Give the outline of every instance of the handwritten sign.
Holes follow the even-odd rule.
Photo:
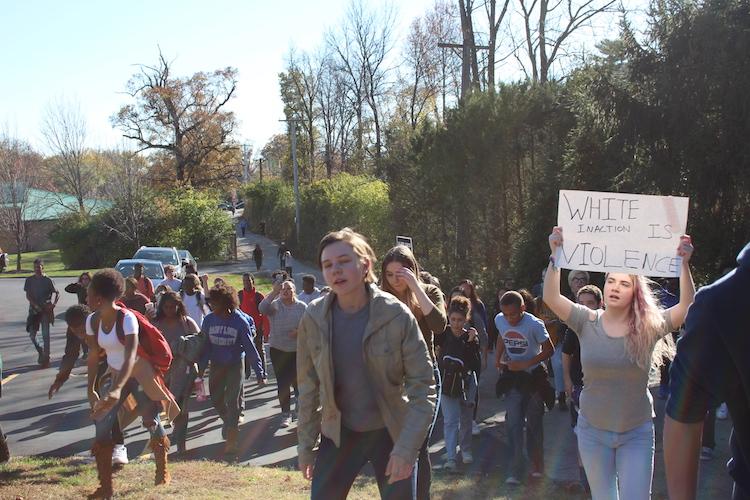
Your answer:
[[[558,211],[558,225],[562,227],[564,243],[556,256],[557,265],[562,268],[602,272],[618,272],[658,277],[679,277],[682,259],[676,254],[680,239],[686,229],[689,199],[685,197],[657,196],[617,193],[561,190],[559,194]]]
[[[396,245],[403,245],[408,247],[409,249],[413,251],[413,242],[411,237],[407,236],[403,236],[397,235],[396,238]]]

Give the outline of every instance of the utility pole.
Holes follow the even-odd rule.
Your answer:
[[[299,188],[298,169],[296,145],[296,128],[297,122],[302,121],[296,117],[288,118],[280,121],[290,123],[291,127],[291,143],[293,167],[294,190],[295,198],[295,214],[296,236],[296,241],[299,245],[300,221],[300,207]]]
[[[259,168],[259,175],[260,181],[262,184],[263,180],[263,162],[266,160],[262,157],[260,157],[258,158]]]
[[[470,61],[464,60],[468,57],[474,57],[470,50],[465,50],[466,46],[462,44],[443,42],[439,42],[438,47],[442,49],[460,49],[463,51],[462,58],[463,62],[462,67],[462,75],[461,100],[470,92],[471,84],[471,66]],[[445,64],[443,58],[443,101],[445,98]],[[489,46],[483,45],[474,45],[473,48],[479,50],[489,50]],[[445,106],[444,100],[443,105]]]
[[[242,161],[243,171],[242,173],[243,183],[248,183],[250,176],[250,158],[252,151],[252,145],[246,143],[242,145]]]

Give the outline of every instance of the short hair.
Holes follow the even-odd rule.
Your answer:
[[[35,258],[33,262],[34,265],[38,264],[43,265],[45,264],[41,258]]]
[[[88,306],[84,304],[76,304],[69,307],[65,312],[65,320],[68,325],[77,326],[82,325],[85,321],[87,317],[91,312]]]
[[[461,295],[453,298],[450,302],[448,309],[448,315],[453,313],[457,313],[462,315],[468,317],[471,311],[471,301],[465,296]]]
[[[122,295],[124,291],[125,283],[124,279],[121,273],[115,269],[111,268],[105,268],[96,272],[93,276],[89,286],[95,294],[105,299],[114,301]]]
[[[601,304],[603,299],[603,294],[601,290],[598,286],[594,285],[586,285],[581,287],[578,292],[576,298],[578,300],[581,294],[590,294],[594,296],[597,302],[597,303]]]
[[[302,277],[302,281],[305,282],[310,282],[315,285],[316,279],[314,275],[307,274]]]
[[[167,270],[174,272],[175,270],[175,266],[171,265],[172,264],[168,264],[164,266],[164,271],[169,271]]]
[[[346,227],[338,231],[330,232],[321,239],[318,250],[318,264],[322,269],[322,261],[321,259],[323,250],[328,246],[337,242],[344,242],[351,246],[355,254],[361,259],[365,259],[369,261],[369,268],[364,278],[365,284],[371,284],[377,281],[374,271],[376,260],[375,253],[363,235],[356,232],[350,228]]]
[[[214,310],[220,309],[231,310],[235,310],[239,307],[238,302],[238,295],[234,288],[225,284],[220,284],[211,288],[208,293],[208,298]]]
[[[144,266],[142,262],[137,262],[134,264],[134,268],[143,268]]]
[[[519,292],[515,291],[509,291],[504,293],[500,300],[500,306],[515,306],[520,307],[524,305],[524,301],[523,297]]]
[[[568,283],[569,287],[572,287],[572,282],[575,277],[582,274],[585,279],[587,284],[590,282],[590,276],[588,272],[583,270],[571,270],[568,275],[567,278]]]

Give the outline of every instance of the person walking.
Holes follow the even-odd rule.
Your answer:
[[[140,293],[144,295],[151,301],[153,300],[154,296],[154,288],[152,280],[144,274],[144,267],[142,263],[138,262],[134,266],[134,272],[133,276],[137,283],[137,289]]]
[[[76,294],[77,298],[78,304],[86,304],[87,293],[87,289],[89,284],[91,280],[91,275],[88,271],[83,273],[81,273],[77,281],[66,286],[64,290],[68,293]]]
[[[554,257],[563,243],[562,228],[555,227],[549,237],[550,261],[545,278],[543,297],[550,309],[577,334],[580,344],[584,383],[580,398],[580,408],[576,430],[579,450],[594,500],[608,499],[648,499],[651,495],[655,446],[652,397],[648,389],[649,372],[653,364],[661,363],[663,350],[669,345],[659,341],[682,325],[695,293],[689,262],[694,249],[688,236],[681,237],[676,253],[682,260],[680,275],[680,298],[678,304],[666,310],[660,309],[645,277],[615,272],[606,275],[603,293],[605,310],[596,310],[574,303],[560,293],[560,272]]]
[[[61,388],[68,379],[86,343],[86,320],[91,312],[86,304],[78,304],[68,308],[65,313],[65,320],[67,324],[65,352],[60,364],[58,372],[48,391],[48,398],[51,399]],[[124,435],[119,424],[119,420],[115,420],[112,427],[112,441],[113,445],[112,456],[112,467],[120,467],[128,463],[127,450],[125,446]],[[98,368],[94,385],[97,389],[97,392],[101,392],[110,379],[106,357],[101,357],[98,364]]]
[[[115,303],[124,292],[124,279],[116,269],[103,269],[94,274],[90,285],[87,302],[95,312],[87,317],[86,331],[90,352],[88,360],[88,394],[96,431],[92,454],[95,458],[100,486],[89,498],[109,498],[113,496],[112,475],[112,454],[113,450],[112,433],[119,411],[130,395],[134,397],[145,428],[149,431],[151,448],[156,464],[155,485],[167,484],[172,480],[167,468],[167,456],[170,443],[159,416],[163,408],[166,412],[168,420],[173,420],[180,410],[166,386],[155,364],[156,360],[139,341],[142,325],[141,320],[134,313]],[[100,358],[106,354],[112,381],[107,392],[98,392],[96,384]],[[144,326],[153,327],[145,321]]]
[[[307,274],[302,277],[302,286],[303,290],[298,296],[299,300],[303,302],[308,305],[314,300],[321,296],[320,290],[316,286],[316,279],[314,275]]]
[[[259,386],[265,386],[265,381],[258,354],[252,341],[255,329],[251,318],[238,311],[237,293],[230,285],[219,285],[210,289],[209,298],[214,310],[204,318],[201,332],[206,341],[198,372],[202,373],[210,361],[209,389],[213,405],[223,422],[222,437],[226,440],[224,454],[232,460],[239,454],[239,435],[240,395],[243,385],[243,376],[248,379],[252,368],[255,372]]]
[[[750,500],[750,394],[748,382],[750,378],[750,342],[745,314],[750,307],[750,242],[737,255],[737,267],[712,284],[699,290],[687,315],[684,333],[678,344],[670,372],[670,394],[667,402],[664,430],[664,456],[669,498],[692,500],[696,498],[699,452],[701,445],[701,434],[708,431],[702,423],[707,412],[712,412],[721,402],[726,402],[734,424],[729,440],[732,458],[727,464],[727,469],[734,483],[732,500]]]
[[[175,277],[175,266],[168,264],[164,267],[165,279],[159,285],[165,285],[169,287],[171,291],[179,292],[181,288],[182,282],[181,280]]]
[[[0,273],[4,273],[6,269],[8,264],[8,254],[4,252],[4,251],[0,246]]]
[[[271,293],[263,299],[259,306],[260,313],[266,315],[270,321],[269,350],[272,364],[277,381],[278,396],[282,413],[281,427],[289,427],[292,421],[291,404],[291,388],[293,388],[298,399],[297,364],[296,360],[297,348],[298,326],[307,306],[296,297],[295,283],[289,279],[283,280],[275,279]]]
[[[392,295],[377,289],[374,268],[376,259],[371,247],[360,234],[347,228],[325,235],[319,244],[318,261],[331,292],[324,299],[313,302],[304,315],[299,328],[297,367],[300,381],[298,436],[298,463],[304,478],[312,480],[311,499],[345,499],[361,468],[368,462],[372,463],[381,497],[391,499],[412,499],[415,494],[415,464],[433,418],[436,397],[432,364],[428,348],[417,322],[406,306]],[[314,450],[320,438],[320,445],[316,455]]]
[[[279,270],[285,270],[286,266],[286,254],[289,249],[284,241],[282,241],[279,246],[277,251],[277,255],[279,259]]]
[[[471,306],[470,299],[459,295],[452,300],[448,308],[449,327],[435,337],[435,342],[441,346],[439,363],[443,382],[440,409],[443,415],[445,444],[447,458],[443,469],[452,473],[456,468],[456,447],[460,445],[463,465],[473,464],[472,443],[472,431],[473,408],[475,403],[474,394],[478,389],[476,373],[481,363],[478,331],[473,328],[466,328]]]
[[[472,305],[471,312],[471,320],[472,324],[477,330],[479,334],[480,346],[480,350],[482,354],[482,364],[476,371],[477,383],[479,383],[482,369],[486,366],[489,349],[488,321],[487,310],[485,304],[481,300],[476,290],[475,284],[470,279],[463,279],[458,286],[462,291],[466,297],[470,299]],[[472,429],[472,435],[477,436],[480,432],[477,421],[477,417],[479,405],[479,391],[475,391],[475,403],[473,412]]]
[[[444,301],[442,292],[438,287],[420,282],[420,268],[411,250],[407,246],[399,245],[390,249],[383,258],[381,269],[381,289],[393,295],[406,305],[415,317],[428,348],[434,367],[433,373],[436,383],[437,399],[435,413],[430,429],[419,453],[417,475],[417,499],[430,499],[431,473],[432,468],[429,455],[429,441],[437,416],[437,410],[440,405],[440,372],[435,360],[434,337],[443,333],[447,324]]]
[[[202,285],[197,275],[193,274],[188,274],[183,281],[180,292],[180,297],[186,309],[187,315],[194,320],[200,328],[205,317],[210,311],[207,305],[206,296]]]
[[[263,259],[263,251],[259,243],[256,243],[252,253],[253,259],[255,263],[256,268],[256,272],[261,270]]]
[[[261,362],[264,378],[267,378],[266,373],[266,359],[264,345],[264,339],[267,339],[270,332],[270,324],[268,318],[260,312],[259,307],[265,296],[256,289],[254,278],[251,273],[243,273],[243,289],[238,292],[239,308],[241,311],[247,314],[253,319],[255,327],[255,335],[253,340]]]
[[[194,363],[199,359],[195,355],[186,362],[179,363],[175,362],[180,356],[185,356],[185,350],[182,346],[185,342],[196,341],[190,338],[200,333],[200,328],[194,320],[188,316],[184,305],[178,293],[170,290],[163,293],[156,308],[153,323],[163,334],[171,349],[174,357],[172,366],[166,376],[166,383],[181,410],[179,415],[175,419],[172,426],[171,442],[177,445],[178,453],[185,453],[189,413],[189,404],[193,383],[198,373]]]
[[[59,299],[59,294],[53,282],[44,272],[44,262],[38,258],[34,260],[34,274],[26,278],[24,285],[24,289],[29,306],[26,329],[33,344],[38,353],[38,364],[43,368],[49,367],[50,361],[50,325],[54,323],[54,309]],[[40,328],[41,330],[43,343],[39,344],[37,337]]]
[[[239,225],[242,237],[245,237],[248,224],[246,219],[243,216],[240,221]]]

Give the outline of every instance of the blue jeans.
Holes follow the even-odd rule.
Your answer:
[[[618,433],[595,428],[585,418],[583,414],[579,414],[578,423],[575,429],[578,439],[578,447],[594,500],[646,500],[651,498],[651,490],[654,462],[654,427],[652,419],[631,430]]]
[[[465,379],[466,395],[465,399],[443,395],[440,404],[441,411],[443,415],[444,423],[444,437],[448,460],[455,460],[456,456],[456,446],[460,444],[462,453],[467,452],[471,453],[472,432],[472,421],[475,397],[474,397],[477,389],[475,373],[471,373]]]
[[[562,357],[562,341],[556,347],[550,359],[551,365],[554,372],[554,385],[556,393],[558,394],[565,391]]]
[[[129,395],[132,394],[136,400],[138,407],[138,412],[142,419],[143,424],[148,430],[152,438],[166,436],[166,433],[161,423],[159,414],[161,407],[160,402],[151,400],[140,388],[136,380],[132,377],[125,384],[121,392],[120,399],[101,420],[95,420],[96,442],[111,442],[113,429],[118,421],[118,412]]]
[[[511,475],[520,480],[524,475],[525,464],[524,451],[524,422],[526,430],[526,449],[534,470],[540,472],[544,470],[543,445],[544,436],[543,427],[544,403],[539,395],[535,392],[529,392],[523,393],[516,389],[512,389],[507,393],[506,400],[507,409],[506,416],[506,422],[509,444],[512,452]]]

